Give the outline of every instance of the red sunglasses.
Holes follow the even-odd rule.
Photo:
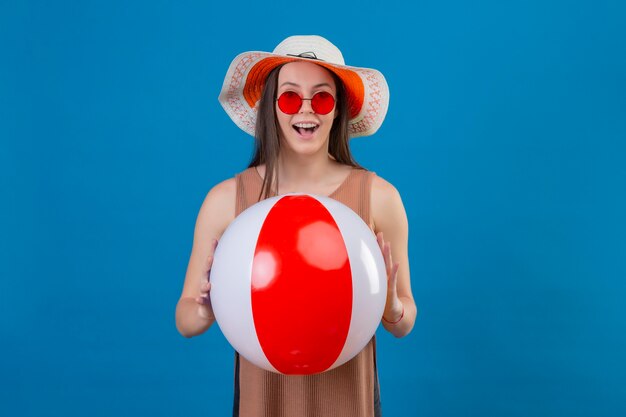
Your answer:
[[[325,115],[329,113],[334,109],[335,103],[334,97],[329,92],[318,92],[308,99],[302,98],[296,93],[292,91],[286,91],[277,98],[278,106],[283,113],[292,115],[298,113],[304,100],[311,100],[311,107],[314,112],[321,115]]]

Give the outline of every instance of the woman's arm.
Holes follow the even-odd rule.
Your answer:
[[[388,295],[382,322],[385,329],[397,337],[404,337],[412,330],[417,314],[417,310],[411,289],[408,253],[408,222],[406,213],[399,193],[394,186],[380,177],[374,176],[371,197],[371,209],[375,233],[384,256],[388,275]]]
[[[200,209],[196,222],[194,233],[193,245],[181,296],[176,307],[176,325],[179,332],[186,337],[191,337],[203,333],[212,325],[215,320],[209,300],[209,273],[212,263],[212,257],[216,243],[228,225],[234,220],[235,206],[236,180],[232,178],[218,184],[209,191]]]

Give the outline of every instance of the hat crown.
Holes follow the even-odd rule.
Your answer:
[[[320,36],[314,35],[297,35],[286,38],[277,46],[272,53],[285,56],[295,56],[305,58],[318,59],[330,63],[338,65],[346,65],[341,51],[336,46],[326,39]]]

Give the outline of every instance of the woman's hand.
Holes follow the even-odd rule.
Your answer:
[[[404,312],[404,307],[398,296],[397,289],[397,274],[399,263],[394,264],[392,259],[390,242],[385,242],[382,231],[377,234],[377,241],[382,252],[385,263],[387,278],[387,295],[383,319],[389,323],[393,323],[397,322],[401,319]]]
[[[204,319],[214,319],[209,292],[211,288],[210,277],[210,272],[214,257],[215,250],[218,243],[217,239],[213,239],[212,246],[210,252],[205,261],[203,279],[200,286],[200,296],[196,297],[195,300],[198,305],[198,315]]]

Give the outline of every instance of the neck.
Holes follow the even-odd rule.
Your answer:
[[[283,185],[298,186],[302,186],[319,183],[327,176],[333,166],[337,164],[331,156],[327,154],[322,154],[314,157],[308,156],[284,157],[281,155],[278,159],[277,163],[279,184]]]

